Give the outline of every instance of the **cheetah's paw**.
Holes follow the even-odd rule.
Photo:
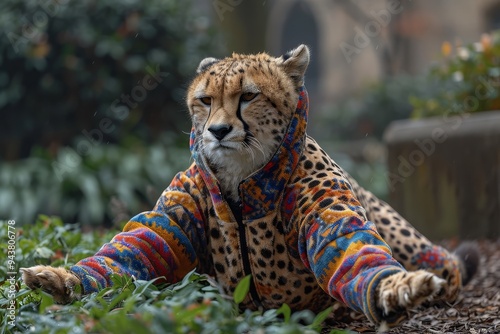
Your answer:
[[[66,304],[78,298],[79,294],[75,290],[81,284],[80,279],[70,272],[63,268],[56,268],[48,266],[42,266],[40,265],[28,268],[21,268],[22,276],[23,280],[28,287],[32,289],[40,288],[53,296],[55,302],[61,304]]]
[[[423,270],[419,270],[414,272],[400,272],[385,278],[380,282],[378,293],[377,305],[382,311],[384,316],[396,313],[400,313],[417,306],[426,301],[432,301],[437,297],[441,296],[446,291],[446,281],[438,277],[433,274]]]

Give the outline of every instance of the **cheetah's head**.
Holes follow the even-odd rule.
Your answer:
[[[262,167],[269,161],[280,145],[296,107],[300,88],[303,84],[305,71],[309,63],[310,56],[308,46],[301,45],[281,57],[275,58],[263,53],[252,55],[235,54],[223,59],[207,58],[201,61],[195,78],[188,89],[187,102],[192,120],[194,132],[197,142],[196,150],[203,156],[221,184],[222,191],[235,199],[239,182]]]

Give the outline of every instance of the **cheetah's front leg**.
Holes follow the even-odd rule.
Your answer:
[[[387,277],[380,282],[377,294],[377,305],[389,323],[395,325],[403,319],[405,311],[419,305],[425,301],[431,301],[440,296],[445,292],[446,281],[440,278],[435,275],[424,270],[419,270],[412,272],[400,272]]]

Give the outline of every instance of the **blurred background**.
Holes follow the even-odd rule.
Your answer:
[[[389,1],[383,0],[264,0],[260,1],[224,0],[205,1],[141,0],[81,0],[3,0],[0,5],[0,203],[0,219],[14,219],[20,224],[31,224],[38,214],[60,215],[66,223],[80,223],[85,226],[109,226],[151,207],[175,174],[190,164],[188,144],[190,121],[184,102],[185,90],[200,60],[207,56],[220,57],[236,52],[250,53],[265,51],[277,56],[302,43],[310,45],[313,57],[305,79],[311,99],[309,131],[336,161],[354,176],[364,186],[393,205],[430,235],[436,230],[420,212],[428,211],[437,216],[443,204],[448,206],[450,215],[441,218],[457,222],[460,209],[468,199],[460,194],[472,192],[472,197],[486,197],[477,210],[484,212],[485,234],[500,235],[499,193],[500,147],[494,136],[500,128],[489,129],[493,137],[487,138],[491,167],[484,182],[492,188],[462,189],[451,175],[449,164],[464,165],[453,157],[435,164],[433,159],[440,159],[445,145],[430,132],[423,137],[434,139],[435,149],[419,161],[414,138],[406,138],[410,148],[398,148],[401,140],[387,134],[388,125],[395,120],[445,119],[451,114],[475,113],[499,109],[500,41],[495,29],[500,28],[500,0]],[[435,189],[436,180],[427,180],[425,172],[434,163],[454,186],[444,195]],[[420,199],[409,195],[408,185],[420,185],[419,192],[426,200],[433,194],[441,198],[436,208],[413,206]],[[467,231],[448,228],[434,234],[435,239],[457,235],[478,237]],[[461,103],[478,95],[477,85],[483,87],[475,105]],[[407,173],[401,169],[403,159],[413,168]],[[488,119],[485,124],[498,124],[498,119]],[[397,123],[404,128],[412,123]]]

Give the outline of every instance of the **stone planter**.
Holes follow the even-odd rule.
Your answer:
[[[449,238],[458,236],[463,239],[500,237],[500,110],[469,115],[452,115],[415,121],[409,120],[392,122],[383,136],[388,148],[388,170],[387,179],[389,190],[389,203],[414,225],[419,230],[431,239]]]

